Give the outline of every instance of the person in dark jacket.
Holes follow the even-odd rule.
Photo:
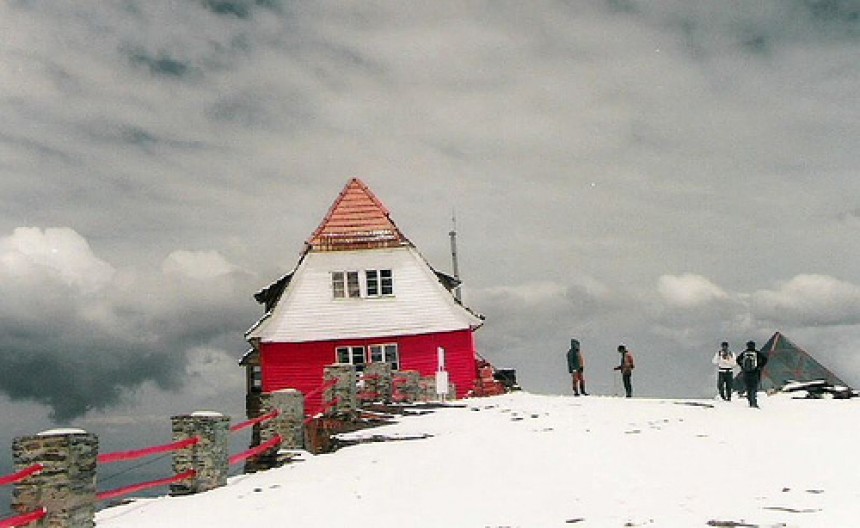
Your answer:
[[[632,397],[632,371],[635,367],[634,359],[631,353],[627,349],[625,344],[620,344],[617,349],[621,356],[620,364],[613,369],[621,372],[626,395],[627,399]]]
[[[747,341],[745,350],[737,355],[737,363],[741,368],[747,398],[750,407],[758,408],[757,399],[757,393],[760,382],[762,369],[764,368],[768,360],[767,356],[756,350],[756,345],[754,341]]]
[[[575,339],[571,339],[570,348],[567,353],[567,360],[569,372],[571,374],[573,391],[575,396],[584,395],[588,395],[585,389],[584,374],[584,361],[580,349],[580,345],[579,341]]]

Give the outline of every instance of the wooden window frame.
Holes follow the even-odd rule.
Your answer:
[[[393,273],[391,269],[367,269],[365,273],[366,292],[368,297],[388,297],[394,295],[393,282]]]
[[[332,297],[335,299],[350,299],[361,298],[361,288],[359,276],[359,272],[346,270],[342,271],[331,271],[331,279]]]

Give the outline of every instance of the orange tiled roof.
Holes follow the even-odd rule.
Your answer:
[[[364,183],[354,177],[349,181],[331,207],[320,225],[308,241],[309,249],[317,251],[330,251],[400,246],[410,243],[389,218],[389,212]]]

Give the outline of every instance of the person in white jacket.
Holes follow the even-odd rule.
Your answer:
[[[712,359],[712,363],[717,366],[718,370],[718,378],[717,378],[719,394],[722,399],[726,401],[731,401],[733,380],[734,376],[734,368],[736,364],[734,353],[729,348],[729,343],[724,341]]]

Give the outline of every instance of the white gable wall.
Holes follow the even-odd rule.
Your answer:
[[[341,339],[406,335],[452,331],[479,327],[482,321],[457,303],[452,296],[439,282],[433,271],[413,247],[405,247],[351,251],[311,252],[306,255],[281,299],[269,317],[249,333],[248,338],[258,337],[264,342],[300,342]],[[332,294],[331,271],[358,271],[361,276],[368,269],[392,269],[394,296],[380,298],[334,299]]]

